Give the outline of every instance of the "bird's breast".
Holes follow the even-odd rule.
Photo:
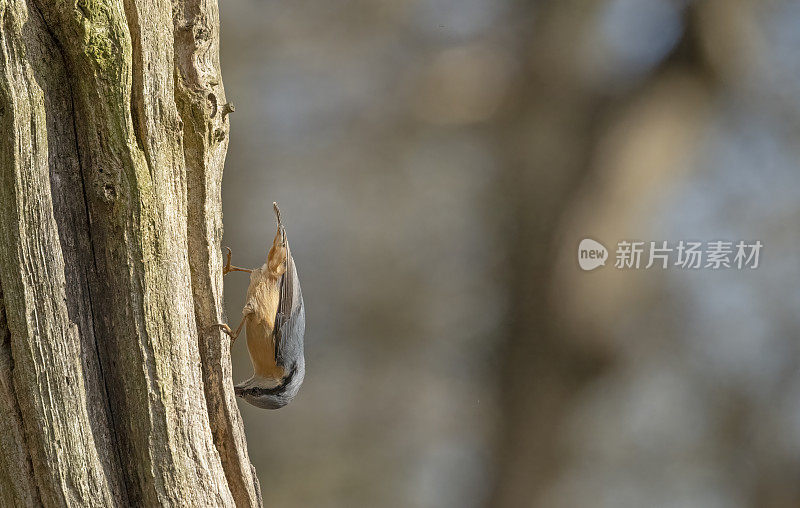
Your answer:
[[[283,367],[278,366],[275,360],[275,350],[276,346],[273,332],[275,324],[275,320],[280,298],[280,278],[270,277],[263,266],[262,269],[254,270],[248,292],[248,300],[247,304],[253,311],[246,316],[246,328],[247,344],[255,374],[266,378],[279,379],[283,377],[285,373]]]

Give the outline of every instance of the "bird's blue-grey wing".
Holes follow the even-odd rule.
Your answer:
[[[296,268],[287,243],[287,254],[286,269],[280,280],[280,295],[278,309],[275,318],[275,360],[280,365],[284,365],[286,360],[292,358],[300,358],[303,354],[303,338],[305,326],[305,316],[303,299]]]

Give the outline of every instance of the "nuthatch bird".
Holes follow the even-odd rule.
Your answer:
[[[226,323],[214,324],[229,335],[233,344],[245,323],[248,348],[254,371],[251,378],[235,387],[235,394],[254,406],[267,409],[277,409],[291,402],[296,395],[303,381],[305,373],[304,348],[305,314],[303,299],[296,269],[289,247],[277,202],[273,204],[278,223],[276,234],[264,265],[252,270],[231,266],[231,250],[227,248],[227,261],[222,274],[234,271],[247,272],[251,274],[242,321],[234,332]]]

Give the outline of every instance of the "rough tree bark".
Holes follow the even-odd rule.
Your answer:
[[[206,328],[221,319],[221,174],[227,146],[228,114],[218,61],[219,23],[216,0],[0,0],[0,367],[0,506],[126,506],[131,505],[260,506],[259,486],[247,454],[241,420],[232,388],[228,341]]]

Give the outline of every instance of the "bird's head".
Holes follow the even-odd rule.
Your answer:
[[[277,409],[283,407],[293,400],[302,384],[305,373],[304,361],[293,364],[286,376],[278,380],[254,376],[242,383],[234,387],[236,395],[254,406],[265,409]]]

